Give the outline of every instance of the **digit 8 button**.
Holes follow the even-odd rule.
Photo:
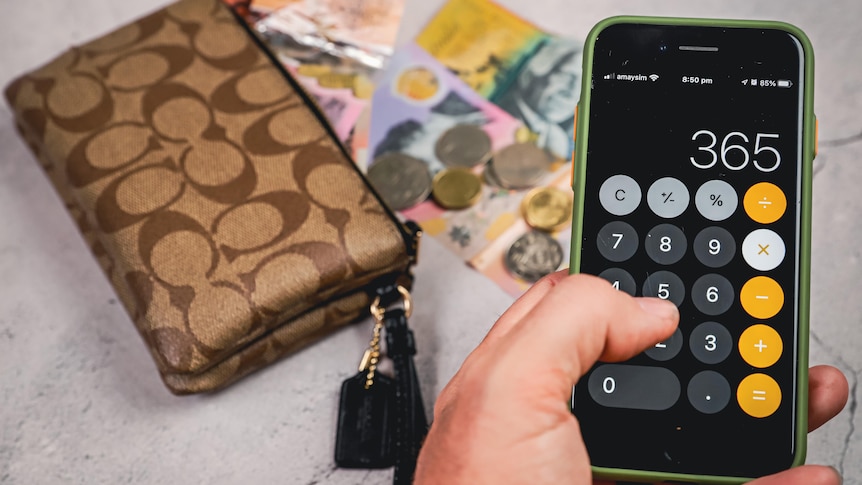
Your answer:
[[[764,182],[756,184],[749,188],[744,197],[743,202],[744,209],[751,219],[762,224],[770,224],[776,221],[782,217],[786,210],[787,202],[785,195],[781,189],[772,183]]]

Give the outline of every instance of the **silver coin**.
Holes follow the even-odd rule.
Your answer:
[[[475,125],[461,124],[450,128],[439,137],[435,145],[435,155],[445,166],[452,167],[471,168],[487,162],[491,155],[491,139],[481,128]]]
[[[515,143],[500,150],[493,156],[494,172],[501,183],[504,187],[512,189],[527,188],[535,186],[549,171],[551,160],[546,152],[532,143]]]
[[[525,234],[512,244],[505,256],[505,263],[508,269],[517,276],[529,282],[535,282],[544,276],[557,270],[563,261],[563,250],[560,244],[554,238],[540,231],[533,231]]]
[[[427,166],[424,162],[404,154],[395,152],[391,152],[382,155],[374,160],[367,173],[367,178],[387,204],[394,210],[404,210],[422,202],[430,195],[432,187],[432,178]]]

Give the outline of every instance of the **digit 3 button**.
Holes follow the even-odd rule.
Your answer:
[[[746,212],[753,221],[763,224],[770,224],[781,218],[786,210],[787,204],[786,198],[782,190],[775,185],[767,182],[761,182],[748,189],[743,199],[743,205]]]
[[[746,262],[753,268],[760,271],[769,271],[779,266],[784,259],[786,250],[784,242],[780,236],[772,230],[766,229],[758,229],[753,231],[743,240],[742,247],[742,255]]]
[[[742,410],[751,416],[757,418],[764,418],[770,416],[777,410],[780,405],[782,396],[780,388],[775,380],[766,374],[757,373],[748,376],[742,380],[737,389],[737,400]]]

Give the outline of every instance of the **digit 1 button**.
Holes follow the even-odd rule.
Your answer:
[[[771,366],[777,362],[781,355],[783,350],[783,346],[781,338],[777,332],[771,327],[762,324],[758,324],[750,327],[745,330],[740,337],[738,345],[740,353],[744,360],[750,365],[757,368],[766,368]]]
[[[597,275],[601,278],[606,280],[612,284],[616,290],[622,291],[634,297],[637,289],[635,279],[626,271],[619,268],[610,268]]]
[[[783,306],[784,300],[784,294],[782,289],[776,281],[768,277],[762,276],[758,276],[751,279],[743,285],[740,294],[740,300],[743,307],[748,314],[755,318],[763,320],[771,318],[777,314]]]
[[[678,306],[683,302],[685,295],[685,287],[681,279],[673,273],[668,271],[658,271],[648,276],[643,286],[643,295],[649,297],[657,297],[661,299],[670,300]]]
[[[621,221],[614,221],[607,224],[600,229],[597,238],[597,246],[600,253],[607,259],[614,262],[619,262],[626,261],[634,255],[639,245],[637,233],[631,225]]]
[[[773,231],[768,229],[757,229],[749,234],[743,241],[742,246],[742,254],[746,262],[753,268],[759,271],[769,271],[778,267],[783,260],[786,252],[785,245],[781,237]]]
[[[776,381],[767,375],[758,373],[747,376],[739,385],[737,389],[737,400],[742,410],[749,415],[756,418],[764,418],[773,414],[779,408],[781,401],[781,391]]]
[[[787,204],[786,198],[782,190],[774,184],[766,182],[761,182],[749,188],[744,197],[743,202],[744,209],[750,218],[756,222],[763,224],[770,224],[781,218],[786,210]]]
[[[681,229],[671,224],[659,224],[650,230],[645,237],[645,250],[649,257],[658,264],[667,265],[673,264],[679,261],[684,255],[686,251],[687,241],[685,236]]]

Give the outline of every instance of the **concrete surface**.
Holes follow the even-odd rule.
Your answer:
[[[355,326],[216,395],[178,398],[170,395],[162,385],[143,344],[33,158],[14,131],[8,106],[0,104],[0,443],[0,483],[19,484],[48,483],[231,483],[341,484],[390,482],[391,471],[335,471],[332,459],[337,392],[341,379],[352,373],[369,335],[370,322]],[[853,392],[850,404],[835,420],[810,435],[810,462],[833,465],[844,473],[846,484],[862,484],[862,418],[857,410],[859,372],[862,368],[862,299],[859,294],[862,200],[859,195],[862,120],[858,114],[862,105],[862,4],[856,0],[813,2],[798,0],[717,0],[694,2],[683,0],[609,0],[588,3],[576,0],[500,0],[505,5],[549,30],[581,39],[598,19],[620,13],[780,19],[797,24],[811,36],[817,55],[816,109],[820,120],[821,151],[815,188],[811,362],[835,364],[847,373]],[[420,348],[419,365],[428,406],[511,298],[428,239],[417,271],[415,327]],[[0,83],[45,62],[70,45],[83,42],[164,4],[163,0],[4,1],[0,27]],[[443,0],[409,0],[401,39],[410,38]]]

